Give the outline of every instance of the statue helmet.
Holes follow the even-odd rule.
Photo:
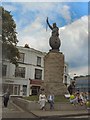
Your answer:
[[[53,26],[56,26],[56,23],[53,23]]]

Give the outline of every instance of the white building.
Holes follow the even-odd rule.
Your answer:
[[[8,89],[9,89],[12,95],[21,95],[21,96],[23,95],[28,96],[33,94],[37,94],[38,93],[44,79],[44,57],[46,53],[44,52],[39,51],[32,48],[18,47],[20,54],[19,65],[18,67],[14,67],[16,66],[8,61],[10,60],[3,60],[2,72],[3,80],[2,79],[3,85],[3,92],[7,91],[5,90]],[[70,84],[70,81],[68,73],[68,66],[69,65],[65,64],[64,75],[63,83],[67,85]]]
[[[71,82],[71,80],[68,70],[68,64],[66,62],[64,65],[64,70],[63,83],[67,86],[69,86]]]
[[[45,53],[31,48],[18,47],[20,54],[19,65],[16,69],[15,65],[14,65],[7,60],[3,60],[3,65],[2,70],[3,70],[2,74],[3,78],[3,92],[5,92],[7,88],[9,89],[12,95],[22,95],[20,96],[24,95],[28,96],[34,91],[31,91],[30,86],[30,79],[32,80],[36,80],[41,81],[39,80],[44,80],[44,59],[43,61]],[[36,89],[35,87],[32,89]]]

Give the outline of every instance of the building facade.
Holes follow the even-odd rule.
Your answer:
[[[40,86],[40,85],[35,84],[35,86],[33,83],[33,87],[31,84],[30,86],[30,81],[32,80],[39,81],[44,80],[44,59],[43,61],[45,54],[46,53],[30,48],[18,47],[20,54],[20,58],[18,62],[19,64],[19,66],[17,67],[11,63],[10,64],[9,60],[3,60],[2,72],[3,80],[2,78],[3,86],[3,92],[5,92],[7,88],[8,89],[9,89],[12,95],[21,95],[21,96],[23,95],[28,96],[32,94],[33,93],[34,95],[36,91],[39,90]]]
[[[79,90],[81,92],[88,92],[89,91],[90,93],[90,76],[79,76],[81,77],[76,77],[75,80],[75,84],[76,90]]]
[[[65,63],[64,66],[64,71],[63,82],[68,88],[69,84],[70,86],[71,80],[68,69],[68,63]]]
[[[20,58],[18,62],[19,64],[17,68],[14,64],[13,64],[9,62],[10,61],[5,59],[3,60],[2,69],[2,82],[3,84],[2,83],[3,90],[2,88],[3,92],[2,90],[3,93],[7,90],[5,89],[9,89],[11,95],[26,96],[39,94],[38,93],[42,85],[42,83],[44,80],[44,57],[46,54],[47,53],[36,50],[32,48],[30,48],[20,47],[19,45],[18,49],[20,53]],[[64,84],[69,85],[70,83],[70,79],[68,73],[68,66],[69,65],[65,64],[64,74],[63,81]]]

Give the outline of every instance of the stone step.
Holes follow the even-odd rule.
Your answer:
[[[39,110],[40,108],[40,106],[38,102],[32,101],[28,101],[20,98],[13,101],[13,102],[22,108],[29,111],[34,110]],[[55,103],[54,105],[54,109],[57,110],[63,110],[61,111],[66,110],[68,111],[69,109],[70,111],[77,110],[86,110],[86,106],[85,105],[81,106],[78,104],[76,106],[71,104],[69,102],[67,103]],[[49,103],[46,103],[46,109],[49,110],[50,108],[50,107]]]

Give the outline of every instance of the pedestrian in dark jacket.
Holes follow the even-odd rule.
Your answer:
[[[49,95],[48,96],[48,101],[50,105],[50,110],[53,110],[54,108],[54,96],[55,95],[51,94]]]
[[[5,94],[4,92],[3,99],[4,97],[4,107],[7,107],[9,99],[10,94],[8,89]]]
[[[72,82],[68,87],[69,94],[72,95],[75,91],[75,82],[73,80]]]

